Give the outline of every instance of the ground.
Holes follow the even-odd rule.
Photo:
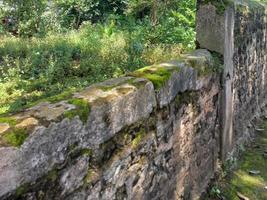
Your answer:
[[[250,146],[243,149],[244,150],[243,154],[237,164],[236,169],[229,174],[221,181],[213,186],[210,192],[212,197],[210,199],[240,200],[267,200],[267,120],[265,120],[261,126],[262,131],[260,128],[255,139]]]

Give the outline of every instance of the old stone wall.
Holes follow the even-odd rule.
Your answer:
[[[55,102],[44,102],[22,112],[6,117],[6,123],[2,123],[2,127],[6,126],[9,129],[2,129],[2,133],[0,153],[0,199],[75,199],[79,200],[86,199],[195,199],[204,191],[214,174],[216,160],[218,153],[218,112],[219,78],[215,72],[215,64],[211,55],[207,50],[197,50],[192,53],[184,56],[180,61],[174,61],[144,68],[130,74],[129,76],[111,80],[91,86],[73,95],[72,99]],[[19,126],[28,131],[28,136],[21,146],[13,147],[5,138],[19,130]]]
[[[212,1],[208,2],[199,0],[197,23],[197,37],[200,47],[209,49],[209,50],[218,52],[224,56],[224,71],[222,81],[223,90],[221,94],[220,112],[221,114],[220,122],[222,130],[221,137],[221,157],[224,161],[237,150],[239,146],[244,144],[253,134],[253,130],[256,128],[252,121],[256,117],[260,115],[262,107],[266,104],[266,100],[267,52],[267,22],[266,18],[267,8],[266,4],[248,0],[236,1],[229,1],[223,6]],[[214,43],[217,44],[215,49]]]
[[[62,199],[66,200],[157,199],[179,199],[184,200],[199,199],[213,178],[219,162],[224,161],[248,139],[256,128],[251,120],[259,115],[266,102],[267,58],[266,5],[249,1],[240,1],[219,5],[215,1],[199,0],[197,15],[197,40],[200,47],[208,49],[217,56],[212,56],[208,50],[199,49],[176,60],[143,68],[131,73],[126,76],[96,84],[68,96],[51,98],[46,102],[41,102],[21,112],[0,117],[0,199],[7,200],[12,199],[41,200]]]

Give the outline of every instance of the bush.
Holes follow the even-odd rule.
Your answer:
[[[94,4],[100,1],[95,1],[92,8],[103,9],[108,9],[107,13],[113,13],[107,17],[96,15],[93,17],[102,23],[93,23],[95,20],[88,21],[81,24],[78,30],[70,30],[63,34],[69,27],[55,17],[51,20],[48,16],[55,15],[49,10],[44,12],[41,16],[39,33],[32,37],[24,37],[0,36],[0,114],[9,111],[17,111],[26,106],[39,99],[44,99],[50,96],[59,94],[64,91],[74,90],[105,79],[113,77],[117,77],[130,71],[133,71],[143,66],[178,58],[181,52],[194,47],[194,11],[192,7],[194,1],[177,1],[169,2],[164,8],[166,12],[160,10],[156,24],[151,23],[149,12],[140,17],[135,17],[134,14],[128,15],[122,13],[126,11],[125,8],[117,10],[116,5],[108,6],[117,1],[111,0],[100,5]],[[62,3],[70,3],[75,5],[79,2],[72,1],[59,1]],[[42,30],[47,30],[47,34],[42,34]],[[27,35],[27,27],[23,32]],[[115,7],[115,11],[109,10]],[[54,22],[55,26],[51,26]]]

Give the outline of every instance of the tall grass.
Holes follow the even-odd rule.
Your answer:
[[[67,90],[74,90],[96,82],[104,80],[113,77],[118,77],[129,71],[148,65],[159,62],[177,58],[184,49],[181,44],[176,44],[168,45],[160,42],[154,43],[147,32],[151,30],[144,26],[138,25],[124,27],[116,25],[112,22],[104,25],[97,24],[93,25],[89,23],[83,25],[79,31],[71,31],[66,34],[58,34],[48,35],[44,38],[34,38],[28,39],[24,38],[6,37],[4,36],[0,38],[0,113],[17,111],[37,100],[61,93]]]

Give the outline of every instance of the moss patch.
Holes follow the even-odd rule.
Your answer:
[[[4,143],[5,143],[11,146],[20,147],[24,142],[28,136],[28,134],[25,129],[18,129],[16,128],[12,130],[3,135],[3,138],[2,136]]]
[[[171,76],[173,71],[179,71],[179,68],[177,67],[170,69],[167,68],[162,66],[157,65],[155,66],[151,66],[143,68],[129,74],[130,75],[136,77],[146,78],[152,82],[156,90],[158,90],[168,81]]]
[[[54,169],[50,171],[49,172],[46,177],[47,180],[50,181],[55,182],[58,178],[59,174],[58,176],[58,170]]]
[[[29,190],[30,185],[29,184],[25,184],[17,188],[15,194],[16,198],[19,198]]]
[[[145,134],[145,132],[142,128],[136,135],[132,142],[132,146],[133,148],[137,148],[143,139]]]
[[[89,116],[90,109],[90,105],[89,104],[86,100],[75,98],[68,100],[68,103],[75,105],[76,108],[73,110],[67,111],[64,113],[64,117],[71,119],[72,119],[76,116],[79,116],[80,120],[84,123],[86,123]]]

